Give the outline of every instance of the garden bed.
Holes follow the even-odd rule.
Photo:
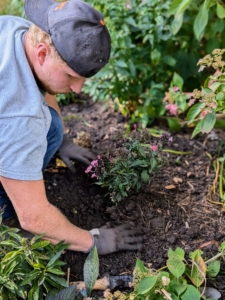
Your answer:
[[[63,212],[72,223],[82,228],[89,230],[109,223],[113,225],[128,222],[134,222],[135,226],[149,229],[142,249],[137,252],[120,252],[100,257],[100,277],[106,272],[112,275],[131,274],[134,268],[137,256],[146,263],[151,264],[151,268],[159,269],[166,264],[168,248],[182,247],[187,254],[201,247],[204,252],[203,256],[209,258],[217,253],[218,247],[225,239],[225,216],[221,206],[209,202],[209,190],[215,178],[215,172],[211,159],[217,155],[221,140],[225,140],[224,133],[220,130],[216,130],[209,136],[201,135],[191,140],[189,132],[185,131],[173,134],[173,144],[169,147],[173,150],[192,153],[183,155],[168,153],[168,164],[159,171],[152,179],[150,185],[143,186],[139,192],[132,192],[129,197],[115,207],[106,195],[107,191],[94,184],[85,172],[86,166],[76,163],[76,175],[71,175],[66,168],[56,166],[56,159],[52,160],[44,175],[48,199]],[[78,133],[85,132],[90,135],[91,143],[93,148],[102,150],[107,149],[113,149],[111,138],[116,132],[124,128],[126,121],[120,113],[115,113],[111,105],[99,103],[94,103],[90,100],[62,107],[62,112],[66,126],[71,137],[77,137]],[[83,265],[87,255],[67,250],[62,259],[67,263],[66,268],[70,268],[70,281],[83,280]],[[209,281],[210,286],[214,286],[225,296],[225,275],[219,275],[215,281]],[[219,201],[217,192],[214,196],[214,201]],[[225,148],[222,147],[220,154],[223,155]],[[223,272],[225,267],[222,263]]]

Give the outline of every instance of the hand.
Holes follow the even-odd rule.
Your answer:
[[[71,160],[76,160],[81,162],[87,165],[90,165],[91,161],[95,159],[96,159],[96,155],[86,148],[81,147],[75,144],[70,140],[68,139],[67,134],[64,134],[63,139],[63,141],[59,149],[59,153],[60,157],[62,160],[64,162],[71,172],[75,173],[75,169],[72,163],[71,164]]]
[[[143,240],[144,230],[136,228],[129,224],[125,224],[112,228],[106,228],[105,226],[98,229],[92,229],[90,232],[93,237],[93,245],[89,252],[95,245],[98,251],[98,254],[103,255],[118,251],[125,250],[130,250],[134,251],[136,250],[140,250]]]

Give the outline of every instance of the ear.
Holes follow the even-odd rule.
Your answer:
[[[48,46],[44,43],[40,43],[40,45],[39,43],[36,49],[36,54],[37,60],[40,65],[41,66],[42,66],[48,57],[50,53],[50,50]]]

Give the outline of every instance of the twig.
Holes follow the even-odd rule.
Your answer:
[[[67,282],[69,285],[70,279],[70,268],[68,268],[67,273]]]

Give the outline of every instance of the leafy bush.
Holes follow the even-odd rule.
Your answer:
[[[185,251],[181,248],[176,248],[175,250],[169,249],[168,254],[168,258],[165,266],[158,270],[147,268],[141,260],[137,259],[136,265],[133,274],[133,280],[131,284],[133,291],[127,295],[119,291],[114,292],[113,294],[109,293],[105,294],[105,300],[128,299],[143,300],[141,299],[161,300],[165,299],[172,300],[185,300],[189,299],[193,300],[208,299],[219,299],[221,295],[218,298],[219,293],[216,289],[212,290],[217,297],[207,298],[204,294],[206,287],[207,277],[213,279],[220,273],[220,258],[225,256],[225,242],[223,242],[219,249],[219,253],[210,259],[205,261],[202,256],[203,252],[199,249],[189,254],[189,256],[191,263],[188,263],[185,258]],[[167,268],[167,272],[163,270]]]
[[[155,118],[165,114],[165,108],[162,104],[163,94],[168,88],[175,72],[183,78],[185,91],[192,90],[201,84],[202,78],[198,72],[196,65],[201,55],[207,53],[216,47],[223,46],[225,40],[224,35],[224,19],[223,9],[224,5],[221,1],[199,0],[176,0],[172,1],[148,0],[121,0],[118,6],[118,1],[113,0],[109,3],[102,0],[88,0],[88,2],[104,13],[106,23],[110,31],[112,39],[112,53],[110,63],[98,74],[94,78],[87,81],[84,90],[92,96],[94,100],[102,100],[110,98],[117,100],[122,104],[124,114],[129,114],[131,123],[141,122],[143,127],[148,126]]]
[[[91,165],[87,168],[85,172],[90,174],[92,178],[97,178],[97,184],[108,188],[111,200],[114,202],[118,202],[128,196],[128,192],[132,189],[138,191],[143,184],[149,183],[152,174],[165,164],[165,159],[161,152],[163,143],[168,141],[170,139],[167,135],[162,136],[158,139],[153,138],[147,129],[143,130],[134,130],[124,137],[122,133],[118,138],[117,147],[112,153],[108,153],[98,156],[97,160],[92,161]]]
[[[19,298],[26,299],[39,300],[44,299],[44,295],[54,288],[61,289],[68,286],[67,281],[61,277],[65,275],[61,268],[65,263],[59,260],[62,252],[68,245],[66,245],[61,242],[55,246],[51,245],[49,241],[40,240],[44,235],[35,236],[30,240],[21,236],[18,228],[10,228],[2,224],[2,216],[0,216],[0,291],[1,299],[6,299],[15,300]]]

